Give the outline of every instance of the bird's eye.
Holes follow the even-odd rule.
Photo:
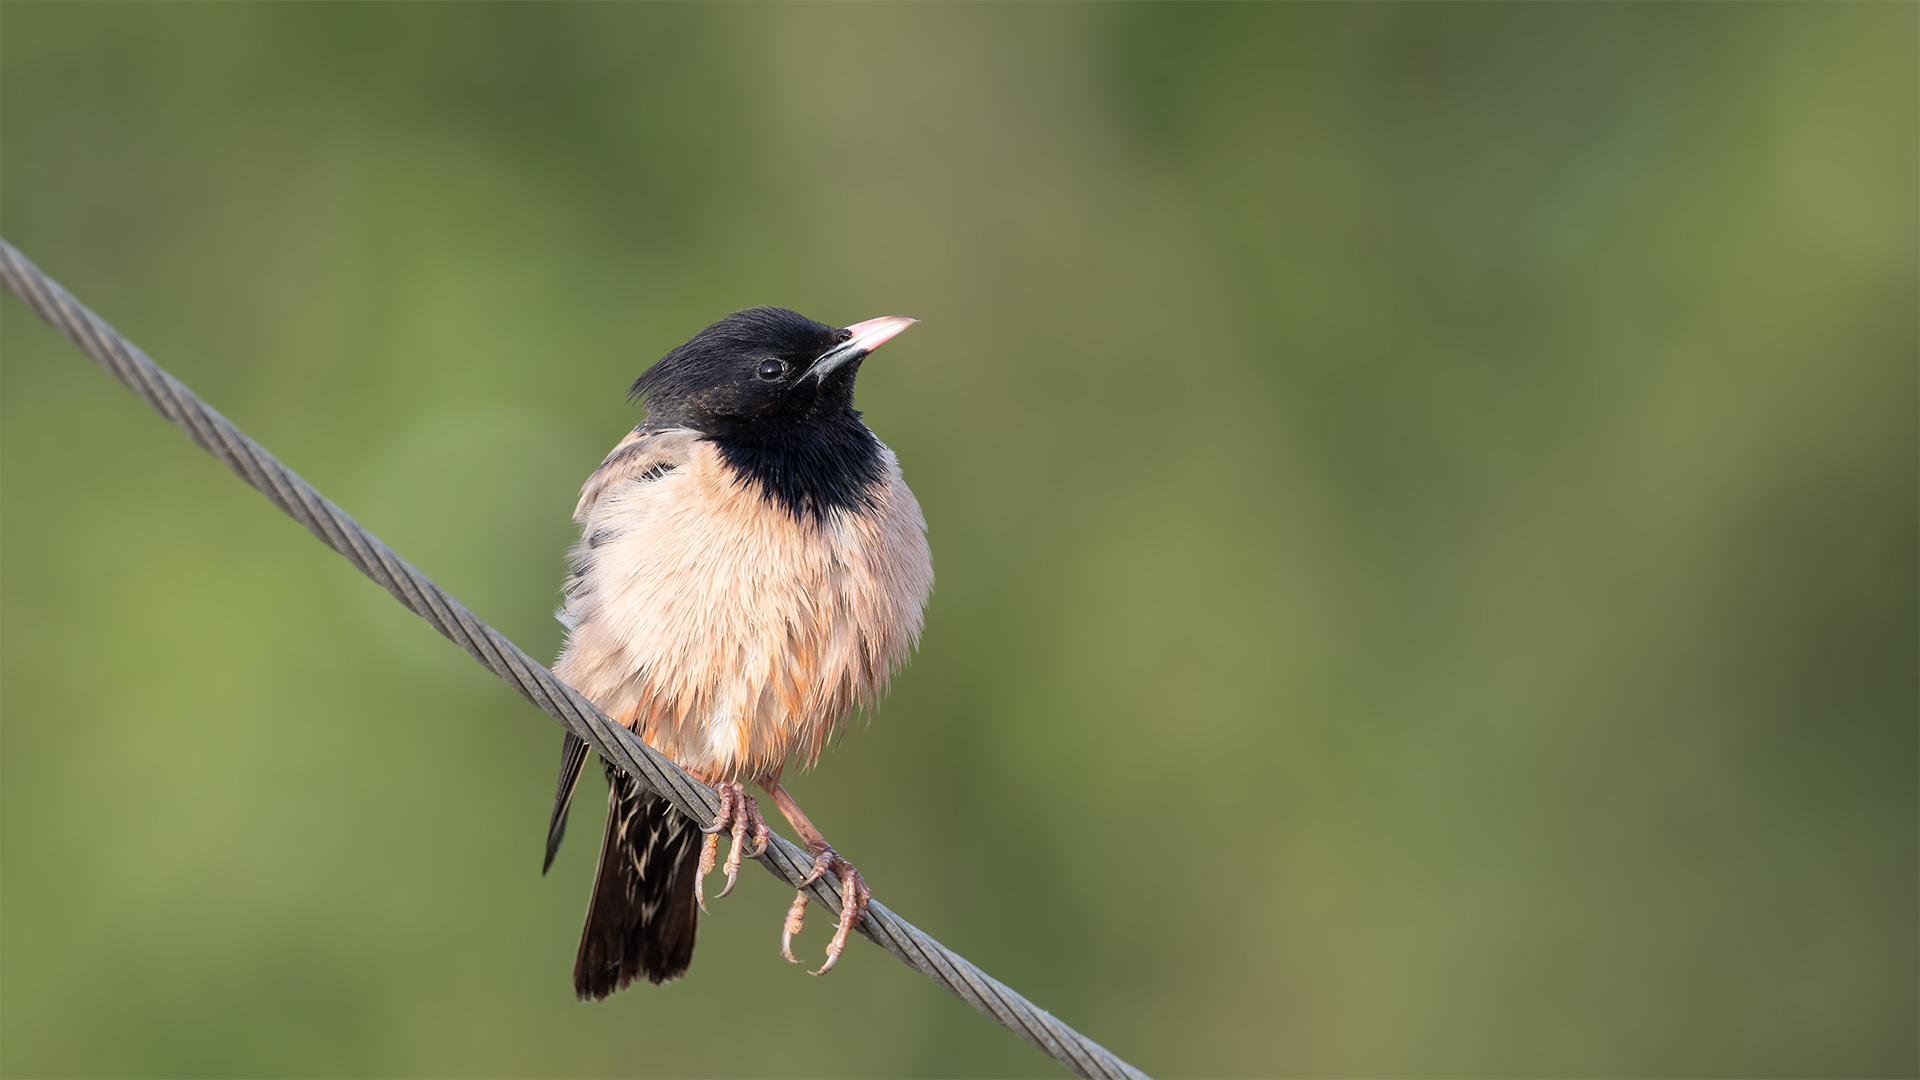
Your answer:
[[[766,381],[778,381],[785,375],[788,365],[781,360],[770,358],[765,360],[758,366],[757,373],[759,378]]]

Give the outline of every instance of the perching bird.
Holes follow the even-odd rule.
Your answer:
[[[863,878],[826,842],[779,783],[789,760],[813,766],[832,732],[854,707],[873,705],[918,638],[933,577],[923,517],[891,451],[864,425],[853,405],[855,377],[866,355],[917,320],[894,315],[835,329],[781,308],[755,308],[718,320],[646,370],[631,388],[647,413],[587,480],[574,516],[581,528],[560,616],[569,634],[554,671],[618,722],[719,790],[723,807],[706,837],[656,795],[609,765],[609,816],[575,967],[575,990],[582,999],[603,998],[641,976],[657,984],[684,974],[691,960],[703,877],[714,868],[720,831],[731,834],[723,897],[736,882],[744,846],[763,850],[769,834],[746,785],[762,785],[815,856],[813,876],[836,875],[844,908],[820,973],[834,967],[870,896]],[[545,858],[552,865],[587,748],[567,735]],[[807,902],[803,891],[789,909],[781,945],[787,960]]]

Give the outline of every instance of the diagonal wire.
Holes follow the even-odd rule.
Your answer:
[[[413,567],[44,274],[10,244],[0,238],[0,283],[205,449],[416,614],[609,760],[667,798],[678,811],[702,826],[713,821],[720,805],[716,793],[617,723]],[[1083,1077],[1145,1079],[1145,1075],[874,901],[858,932]],[[797,889],[812,867],[812,858],[802,849],[776,834],[759,861],[774,875]],[[835,884],[823,879],[807,887],[810,897],[838,914],[841,904]]]

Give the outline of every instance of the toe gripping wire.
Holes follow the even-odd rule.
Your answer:
[[[702,826],[714,821],[721,804],[716,793],[607,716],[417,570],[70,295],[4,240],[0,240],[0,284],[220,461],[411,610],[602,755],[670,800],[678,811]],[[858,932],[1081,1076],[1092,1078],[1143,1078],[1142,1073],[925,934],[875,900]],[[790,886],[800,889],[814,862],[804,850],[777,835],[757,861]],[[814,900],[838,914],[842,900],[832,881],[820,880],[807,887]]]

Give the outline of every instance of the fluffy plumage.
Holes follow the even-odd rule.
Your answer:
[[[880,478],[863,492],[870,509],[798,516],[743,477],[713,442],[686,428],[631,434],[589,482],[576,516],[582,528],[563,617],[571,632],[555,671],[610,715],[682,765],[709,778],[754,780],[775,773],[791,754],[811,765],[850,708],[875,702],[917,640],[932,575],[921,513],[890,451],[879,447]]]

